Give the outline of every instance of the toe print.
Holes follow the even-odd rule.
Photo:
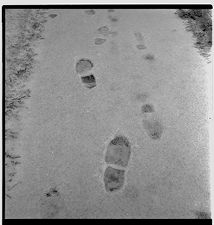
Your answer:
[[[57,17],[57,14],[49,14],[49,17],[53,18]]]
[[[95,38],[94,40],[94,44],[97,45],[101,45],[105,43],[106,41],[106,39],[102,38]]]
[[[142,105],[141,110],[141,111],[143,114],[146,113],[154,113],[155,111],[154,106],[151,104],[147,104],[149,103]]]
[[[76,73],[79,74],[83,74],[89,72],[94,66],[91,60],[86,58],[83,58],[79,60],[78,61],[76,64]]]
[[[128,140],[125,136],[123,136],[119,135],[121,136],[116,136],[112,141],[111,139],[110,145],[123,146],[130,147],[130,144]]]
[[[112,165],[122,167],[127,167],[130,159],[131,151],[131,147],[129,142],[127,138],[123,136],[116,136],[115,138],[111,140],[107,147],[107,149],[105,155],[105,162]]]
[[[108,26],[104,25],[105,26],[102,26],[97,29],[97,33],[104,36],[108,36],[110,32],[110,30]]]

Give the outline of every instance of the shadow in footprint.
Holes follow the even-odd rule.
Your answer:
[[[119,20],[117,17],[113,16],[109,15],[111,16],[108,16],[109,20],[114,23],[118,22]]]
[[[122,167],[127,167],[128,164],[130,159],[131,151],[131,145],[128,139],[128,138],[123,135],[116,135],[109,143],[107,146],[107,148],[105,154],[105,161],[106,163]]]
[[[135,39],[139,42],[140,42],[144,41],[143,36],[141,32],[136,32],[134,33]]]
[[[104,177],[103,179],[106,192],[111,193],[117,192],[118,191],[122,189],[124,185],[125,181],[125,170],[119,169],[114,168],[110,166],[109,166],[105,169],[104,173]]]
[[[96,79],[94,75],[92,74],[90,75],[86,75],[88,76],[81,77],[81,80],[84,86],[90,89],[96,87]]]
[[[155,59],[154,55],[149,53],[150,54],[146,54],[144,57],[145,60],[153,61]]]
[[[138,50],[143,50],[147,48],[144,44],[137,44],[136,47]]]
[[[151,104],[147,104],[149,103],[142,105],[141,110],[141,111],[143,114],[146,113],[154,113],[155,111],[154,106]]]
[[[57,14],[49,14],[49,17],[54,18],[58,16]]]
[[[105,43],[106,41],[106,39],[102,38],[95,38],[94,40],[94,44],[97,45],[101,45]]]
[[[110,141],[110,145],[115,145],[130,147],[130,144],[128,140],[125,136],[119,135],[117,136]]]

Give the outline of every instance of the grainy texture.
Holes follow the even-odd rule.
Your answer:
[[[212,45],[212,11],[209,9],[190,9],[186,10],[184,9],[180,9],[176,11],[177,15],[186,22],[186,30],[192,33],[195,39],[195,43],[194,43],[196,48],[199,49],[200,53],[209,60],[210,52]]]
[[[124,186],[125,178],[125,171],[120,169],[117,169],[109,166],[105,169],[104,176],[104,180],[105,190],[108,192],[115,192],[119,190]]]
[[[141,109],[142,113],[154,113],[155,111],[155,109],[153,105],[151,104],[147,104],[149,103],[142,105]]]
[[[39,57],[31,55],[38,52],[33,47],[30,51],[31,42],[26,45],[29,50],[23,62],[31,62],[33,73],[29,73],[30,91],[23,95],[31,95],[23,104],[23,109],[19,114],[23,120],[23,129],[14,130],[11,125],[6,133],[8,140],[19,139],[19,142],[13,145],[13,154],[7,154],[11,164],[7,168],[22,167],[21,179],[13,180],[8,193],[6,218],[133,218],[196,218],[196,210],[209,213],[209,179],[208,152],[209,134],[207,128],[207,99],[206,90],[210,66],[193,45],[193,38],[190,32],[186,31],[182,20],[171,10],[116,9],[111,13],[104,9],[96,9],[96,13],[92,15],[85,14],[85,9],[49,9],[42,40],[39,39]],[[103,187],[104,173],[107,165],[104,158],[106,147],[115,134],[124,134],[132,145],[130,161],[124,171],[124,189],[114,193],[106,192]],[[81,58],[91,59],[94,65],[93,69],[82,76],[88,76],[92,73],[96,78],[97,86],[91,89],[82,85],[81,75],[76,73],[75,64]],[[94,45],[95,38],[103,36],[97,34],[97,28],[109,25],[110,30],[118,35],[107,35],[105,45]],[[156,135],[158,124],[164,129],[161,138],[155,140],[149,137],[149,130]],[[155,105],[155,113],[142,113],[141,106],[147,103]],[[17,36],[21,35],[20,41],[34,35],[28,29],[24,33],[20,30],[16,32]],[[23,44],[18,50],[14,60],[22,56],[21,51],[25,49]],[[143,39],[136,40],[134,32],[142,32]],[[140,50],[136,48],[136,44],[145,44],[146,50]],[[25,78],[21,70],[16,77],[15,73],[11,78]],[[146,54],[152,54],[155,60],[144,60]],[[16,170],[7,171],[11,176],[17,177]],[[37,28],[41,17],[39,16],[32,27]],[[109,15],[119,19],[116,23],[109,20]],[[19,23],[24,24],[31,21],[27,19]],[[144,127],[143,120],[151,122]],[[49,17],[50,14],[58,14],[53,18]],[[16,44],[10,48],[15,52]],[[21,11],[21,16],[30,14],[26,14]],[[17,64],[11,63],[11,68]],[[160,123],[151,123],[152,120]]]
[[[129,147],[130,147],[130,144],[128,140],[125,136],[119,135],[117,136],[110,141],[110,145],[122,146],[126,147],[124,146]]]
[[[35,62],[35,57],[37,54],[35,50],[36,44],[37,41],[42,39],[42,33],[44,30],[43,24],[46,22],[45,17],[45,10],[16,9],[6,9],[5,16],[5,28],[6,26],[5,35],[6,47],[5,64],[6,68],[5,73],[5,106],[6,130],[5,134],[6,146],[5,152],[6,170],[6,197],[11,198],[11,196],[9,192],[20,184],[19,179],[19,168],[22,163],[21,154],[17,149],[17,142],[19,137],[22,124],[21,117],[21,113],[26,107],[25,103],[31,96],[31,91],[28,84],[32,78],[31,75],[32,74]]]

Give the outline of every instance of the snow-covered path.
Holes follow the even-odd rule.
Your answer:
[[[25,116],[25,127],[22,137],[23,165],[22,182],[14,191],[14,198],[7,201],[6,218],[38,218],[50,215],[63,218],[161,218],[191,218],[195,209],[205,208],[209,202],[207,161],[208,157],[208,136],[206,124],[207,96],[206,97],[207,79],[211,68],[194,48],[191,34],[186,32],[181,20],[176,17],[173,10],[125,10],[120,9],[110,12],[106,9],[95,10],[95,14],[85,13],[85,9],[49,10],[59,16],[49,19],[46,25],[45,38],[40,47],[39,63],[33,75],[31,100]],[[126,175],[126,187],[124,191],[113,197],[105,193],[102,186],[105,144],[118,129],[129,137],[132,147],[132,152]],[[141,107],[145,101],[155,105],[154,117],[163,125],[163,133],[160,140],[150,140],[144,128]],[[85,87],[75,69],[76,62],[82,58],[89,58],[94,66],[90,72],[96,77],[96,87],[90,89]],[[50,200],[46,200],[45,192],[56,187],[57,193]],[[99,28],[104,26],[108,28],[108,34],[98,32]],[[95,44],[96,37],[102,39],[103,43]]]

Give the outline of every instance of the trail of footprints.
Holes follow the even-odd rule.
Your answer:
[[[132,151],[132,146],[128,138],[122,134],[116,134],[107,144],[104,155],[105,168],[103,172],[103,184],[104,188],[107,193],[113,193],[121,191],[124,187],[126,183],[126,173],[130,162]],[[157,115],[156,108],[152,103],[146,102],[148,97],[148,93],[137,93],[135,96],[135,100],[141,104],[140,110],[142,117],[142,126],[150,139],[156,141],[160,140],[164,131],[164,127]],[[58,215],[60,211],[63,207],[64,203],[60,194],[56,188],[51,188],[41,199],[41,216],[47,218],[52,218]],[[96,87],[96,79],[93,72],[94,64],[90,58],[80,58],[75,65],[75,70],[84,86],[90,89]],[[113,37],[117,35],[117,31],[112,31],[106,24],[96,29],[97,36],[94,40],[94,45],[100,45],[104,44],[109,36]],[[141,32],[135,32],[134,35],[136,43],[134,47],[140,51],[147,49],[144,38]],[[113,9],[108,9],[108,19],[113,23],[118,22],[118,17],[112,14],[116,11]],[[195,214],[197,218],[204,219],[210,218],[210,215],[206,212],[196,211]],[[97,12],[93,9],[85,9],[85,14],[89,16],[94,16]],[[151,61],[154,60],[154,54],[145,54],[143,59]],[[132,195],[138,193],[133,190],[134,186],[130,186],[132,189],[126,189],[126,195]],[[58,15],[53,13],[48,16],[53,19]]]
[[[102,27],[97,28],[96,32],[98,36],[94,38],[94,44],[97,45],[102,45],[105,43],[106,43],[108,37],[113,37],[117,35],[118,33],[117,31],[113,31],[106,25],[100,26]],[[142,51],[140,50],[144,50],[148,47],[146,47],[144,38],[142,33],[138,31],[136,32],[134,32],[135,41],[137,42],[135,45],[136,49]],[[111,23],[115,23],[119,21],[118,17],[114,14],[115,12],[115,10],[113,9],[109,9],[107,10],[108,14],[108,19]],[[87,9],[83,12],[88,16],[92,16],[96,15],[96,11],[93,9]],[[155,57],[151,54],[148,54],[144,56],[144,59],[149,60],[153,60],[154,58]],[[49,14],[49,17],[53,19],[54,18],[58,15],[56,14]]]
[[[108,38],[109,37],[113,37],[117,35],[117,31],[112,31],[109,26],[105,25],[103,25],[96,29],[96,33],[97,37],[95,37],[93,43],[98,46],[101,45],[102,45],[107,42]],[[118,17],[114,15],[115,10],[113,9],[109,9],[107,10],[108,16],[109,17],[107,17],[110,23],[115,23],[119,21],[119,19]],[[84,11],[86,15],[91,16],[96,14],[96,11],[93,9],[88,9]]]
[[[104,160],[105,168],[103,172],[103,184],[104,188],[107,193],[114,193],[119,191],[123,189],[125,185],[126,181],[126,172],[128,168],[132,152],[132,148],[131,144],[126,136],[122,134],[116,134],[114,138],[107,144],[106,149],[104,155]],[[145,103],[145,97],[141,94],[137,93],[136,100],[141,104],[142,126],[150,139],[154,141],[160,140],[162,136],[163,132],[163,126],[161,122],[156,115],[156,111],[154,105],[150,103]],[[82,84],[86,87],[90,89],[96,87],[96,79],[93,72],[94,65],[92,61],[88,58],[80,58],[76,63],[76,72],[80,77]],[[117,31],[113,31],[106,25],[97,28],[96,32],[98,36],[94,40],[94,45],[100,45],[104,44],[109,36],[117,35]],[[135,47],[140,51],[146,49],[145,41],[143,36],[141,32],[135,32],[134,35],[136,42]],[[109,14],[108,19],[113,23],[117,22],[118,18],[113,15],[114,11],[112,10],[108,10]],[[150,54],[144,58],[152,61],[155,58]],[[88,15],[94,15],[96,11],[92,10],[90,11],[84,12]]]
[[[127,170],[132,152],[132,148],[130,143],[128,139],[125,135],[121,134],[117,135],[107,144],[104,158],[104,160],[106,167],[103,173],[103,181],[104,187],[106,192],[111,193],[120,191],[124,187],[126,178],[126,170]],[[156,114],[156,110],[154,105],[149,102],[145,103],[147,98],[145,94],[139,93],[135,96],[136,99],[141,105],[140,109],[142,117],[142,126],[150,139],[154,141],[160,140],[162,136],[164,129],[162,123],[158,118]],[[94,65],[90,59],[86,58],[80,58],[76,63],[76,72],[80,77],[82,82],[87,88],[91,88],[96,87],[96,79],[92,72]]]
[[[114,193],[120,191],[124,188],[126,181],[126,171],[128,168],[132,152],[132,146],[130,142],[126,136],[122,134],[116,134],[114,138],[107,144],[106,149],[104,155],[104,161],[106,165],[103,174],[103,182],[106,193]],[[161,139],[163,132],[163,124],[159,121],[157,116],[155,115],[156,111],[154,105],[149,103],[144,103],[141,108],[142,118],[142,124],[146,133],[151,140],[156,141]]]
[[[93,72],[94,65],[92,61],[88,58],[81,58],[76,62],[75,69],[76,73],[79,75],[82,85],[89,89],[95,88],[97,85],[96,78]],[[117,31],[113,31],[106,25],[105,25],[98,27],[96,30],[97,37],[94,38],[94,44],[97,45],[97,46],[102,45],[106,42],[108,37],[113,37],[117,35]],[[86,15],[91,16],[95,15],[96,13],[97,12],[93,9],[88,9],[84,11]],[[116,21],[115,16],[114,18],[111,14],[111,18],[115,23]],[[108,13],[112,13],[114,12],[113,8],[112,10],[108,10]]]
[[[147,47],[145,43],[145,39],[142,33],[138,31],[136,32],[134,32],[135,42],[136,40],[135,48],[140,51],[147,49]],[[155,58],[153,54],[149,53],[148,53],[144,55],[143,58],[144,59],[148,61],[153,61]]]
[[[118,35],[118,31],[112,31],[109,26],[105,25],[102,26],[96,29],[96,33],[97,37],[94,38],[93,42],[95,46],[100,46],[106,43],[107,43],[109,37],[114,37]],[[143,36],[142,32],[138,31],[134,32],[133,33],[135,41],[134,46],[136,50],[142,52],[147,49],[144,36]],[[113,9],[108,9],[107,11],[108,15],[107,17],[111,25],[114,25],[118,23],[119,19],[119,18],[115,13],[117,12]],[[155,61],[154,60],[155,58],[153,54],[149,53],[147,53],[142,56],[142,60],[143,59],[149,62]],[[96,11],[93,9],[87,9],[89,10],[85,10],[85,14],[90,16],[96,14]]]
[[[91,60],[87,58],[81,58],[83,59],[79,59],[76,63],[76,72],[80,77],[81,82],[86,88],[91,89],[97,86],[96,81],[95,75],[92,72],[94,66]],[[94,39],[94,45],[99,46],[99,45],[103,45],[107,41],[109,37],[113,37],[118,35],[118,31],[112,31],[109,26],[105,24],[105,25],[101,26],[96,29],[96,35],[97,35]],[[141,51],[142,50],[146,49],[145,41],[142,33],[138,31],[139,32],[134,32],[134,35],[136,43],[135,45],[136,49]],[[108,19],[109,19],[111,23],[115,23],[119,20],[117,16],[115,16],[115,10],[113,9],[109,9],[107,10],[108,14]],[[93,9],[88,9],[84,11],[87,16],[94,16],[97,12]],[[150,61],[154,60],[154,56],[152,54],[148,54],[144,56],[144,59]]]

